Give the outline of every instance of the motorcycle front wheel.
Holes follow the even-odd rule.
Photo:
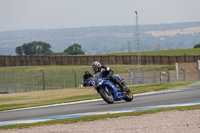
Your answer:
[[[99,92],[101,96],[104,100],[106,102],[109,104],[115,103],[114,102],[114,98],[112,94],[111,93],[107,93],[103,87],[102,90],[101,88]],[[107,90],[107,87],[106,88]]]
[[[126,93],[125,91],[126,98],[123,99],[127,102],[129,102],[133,100],[133,95],[129,88],[126,87]]]

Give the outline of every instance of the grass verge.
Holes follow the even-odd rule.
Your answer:
[[[177,111],[189,110],[200,109],[200,105],[196,105],[192,106],[177,107],[169,108],[165,108],[149,110],[140,111],[136,111],[125,113],[111,114],[99,115],[89,116],[73,118],[65,119],[52,120],[43,122],[34,123],[24,124],[20,124],[4,126],[0,126],[0,130],[12,129],[19,128],[26,128],[30,127],[43,126],[59,124],[66,124],[71,123],[82,122],[98,120],[109,118],[115,118],[125,116],[138,116],[146,114],[151,114],[161,112],[170,111],[179,110]]]

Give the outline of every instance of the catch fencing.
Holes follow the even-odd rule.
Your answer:
[[[69,71],[59,70],[55,71],[51,70],[36,70],[22,71],[24,70],[17,71],[11,70],[13,71],[5,71],[5,70],[0,72],[0,93],[9,93],[28,92],[32,91],[51,90],[57,89],[68,88],[81,87],[82,82],[82,78],[85,70],[73,70]],[[200,79],[200,71],[197,67],[194,69],[190,69],[190,71],[186,71],[181,66],[178,71],[179,71],[179,75],[175,70],[167,70],[166,68],[162,70],[153,70],[155,69],[147,70],[127,68],[126,67],[127,73],[121,74],[119,74],[121,78],[124,78],[127,83],[127,84],[131,85],[138,84],[144,84],[159,83],[168,82],[189,81],[199,81]],[[91,73],[93,73],[92,70]]]
[[[135,70],[131,68],[130,69],[126,68],[126,69],[129,73],[128,78],[125,78],[127,84],[148,84],[155,83],[172,82],[189,81],[199,81],[200,79],[200,71],[196,66],[196,69],[192,71],[185,71],[183,68],[179,68],[178,73],[178,75],[176,70],[169,70],[165,68],[166,69],[160,70],[156,70],[152,69],[147,71],[148,70],[143,71],[142,69],[135,69]]]
[[[65,71],[59,70],[61,71],[57,71],[49,70],[51,71],[43,70],[38,70],[22,71],[24,70],[17,71],[11,70],[13,71],[5,71],[5,70],[0,72],[0,93],[10,93],[25,92],[36,91],[45,90],[49,90],[65,88],[70,88],[79,87],[82,82],[82,78],[85,70],[77,70]]]

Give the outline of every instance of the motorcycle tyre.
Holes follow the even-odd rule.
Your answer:
[[[104,101],[107,102],[108,104],[111,104],[114,103],[114,98],[112,94],[108,94],[105,90],[105,89],[102,88],[102,89],[101,88],[99,92]],[[109,95],[109,97],[105,95]],[[109,98],[110,97],[110,98]]]
[[[126,93],[125,91],[126,98],[122,98],[127,102],[129,102],[133,100],[133,95],[129,88],[126,87]]]

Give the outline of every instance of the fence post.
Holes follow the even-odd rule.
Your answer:
[[[43,90],[45,90],[45,78],[44,71],[42,70],[39,71],[42,72],[43,76]]]
[[[185,82],[185,70],[182,68],[179,69],[183,72],[183,79]]]
[[[156,72],[152,67],[152,70],[154,74],[154,83],[156,83]]]
[[[20,71],[23,73],[23,80],[24,92],[27,92],[25,81],[25,75],[23,70]]]
[[[63,74],[63,78],[64,88],[66,88],[65,81],[65,72],[61,71],[59,71]]]
[[[175,63],[176,71],[176,75],[178,80],[179,78],[179,74],[178,67],[178,63]]]
[[[8,88],[7,75],[7,71],[5,70],[2,71],[5,73],[6,86],[6,92],[8,92]]]
[[[133,68],[129,69],[132,70],[133,74],[132,75],[133,80],[133,84],[135,84],[135,72]]]
[[[170,82],[170,75],[169,71],[165,68],[165,71],[168,73],[168,77],[167,82]]]
[[[31,69],[30,71],[32,74],[33,84],[33,88],[35,92],[35,87],[34,83],[35,85],[34,80],[34,73]]]
[[[144,84],[144,76],[143,71],[140,67],[139,70],[140,72],[141,70],[142,76],[142,84]]]
[[[77,87],[77,83],[76,76],[76,71],[72,69],[72,70],[74,73],[75,83],[75,87]]]
[[[160,84],[162,81],[162,74],[160,70]]]
[[[14,74],[14,84],[15,94],[17,92],[16,87],[16,73],[13,69],[12,71]]]
[[[129,73],[129,86],[131,84],[131,80],[132,76],[131,73],[132,73],[127,67],[126,69]]]
[[[199,81],[200,79],[200,70],[197,66],[196,69],[198,70],[199,76]]]
[[[55,88],[55,75],[54,71],[50,70],[52,73],[53,78],[54,90]]]

